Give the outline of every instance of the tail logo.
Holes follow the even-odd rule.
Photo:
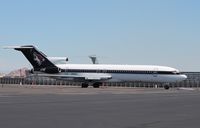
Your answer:
[[[40,67],[45,60],[44,57],[39,54],[35,52],[33,54],[34,60]]]

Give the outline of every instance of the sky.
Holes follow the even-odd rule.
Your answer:
[[[20,52],[1,48],[4,46],[17,45],[34,45],[39,49],[49,56],[59,57],[60,56],[69,58],[69,63],[91,63],[88,55],[96,55],[100,63],[107,64],[155,65],[160,65],[173,67],[183,71],[200,71],[200,15],[200,0],[70,0],[72,1],[64,0],[0,0],[0,72],[6,72],[23,67],[33,68]]]

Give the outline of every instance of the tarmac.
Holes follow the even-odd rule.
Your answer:
[[[74,128],[199,128],[200,124],[199,120],[200,118],[200,93],[199,89],[172,89],[168,90],[151,88],[146,89],[144,88],[123,88],[105,87],[97,89],[93,88],[68,87],[54,86],[17,86],[11,85],[7,86],[5,85],[0,88],[0,128]]]

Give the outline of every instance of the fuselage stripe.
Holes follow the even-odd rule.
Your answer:
[[[92,70],[86,69],[88,70],[78,69],[61,69],[61,72],[73,72],[88,73],[116,73],[120,74],[118,73],[123,74],[164,74],[168,75],[166,74],[171,75],[179,75],[180,73],[173,72],[167,71],[143,71],[139,70],[141,71],[129,70]]]

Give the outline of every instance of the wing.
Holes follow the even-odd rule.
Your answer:
[[[41,77],[49,77],[57,79],[72,80],[74,80],[79,81],[77,80],[84,81],[82,80],[89,81],[103,81],[107,80],[112,79],[112,76],[110,74],[100,73],[85,73],[73,75],[65,74],[48,74],[41,73],[37,74],[33,74]]]

